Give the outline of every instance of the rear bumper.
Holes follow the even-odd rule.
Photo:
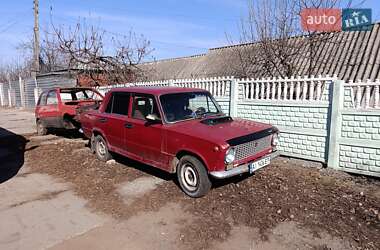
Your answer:
[[[210,172],[210,175],[215,178],[218,179],[223,179],[238,175],[245,173],[249,171],[249,166],[248,168],[249,163],[246,163],[232,169],[224,171],[216,171]],[[261,159],[269,156],[271,159],[271,160],[275,158],[281,154],[279,153],[281,152],[277,151],[270,154],[266,155],[261,158],[256,160],[257,161]]]

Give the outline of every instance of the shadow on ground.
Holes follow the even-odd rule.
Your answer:
[[[150,175],[160,178],[166,181],[173,181],[180,188],[178,181],[176,173],[173,174],[143,163],[136,161],[118,154],[113,154],[113,157],[116,162],[143,172]],[[248,174],[243,174],[236,176],[230,178],[218,180],[210,177],[211,179],[213,188],[217,189],[232,183],[238,183],[252,176]]]
[[[61,137],[67,138],[68,139],[72,139],[85,138],[84,135],[77,130],[75,129],[62,129],[50,128],[48,131],[49,134],[55,135]]]
[[[0,127],[0,184],[10,179],[17,174],[20,169],[24,163],[24,152],[26,151],[25,147],[28,140],[24,137],[20,135],[15,134],[10,131]],[[27,150],[34,149],[32,148]]]

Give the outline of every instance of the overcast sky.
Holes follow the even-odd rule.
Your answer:
[[[150,0],[137,0],[133,1],[121,0],[96,1],[92,0],[40,0],[40,24],[42,31],[49,26],[51,13],[53,18],[53,23],[57,26],[61,25],[70,26],[77,24],[78,17],[85,17],[87,22],[95,24],[105,31],[108,36],[117,36],[128,33],[131,29],[138,34],[143,34],[149,39],[154,50],[152,54],[156,59],[187,56],[206,52],[209,48],[227,45],[226,33],[236,37],[240,18],[246,13],[246,0]],[[14,0],[12,1],[2,1],[0,11],[0,63],[5,63],[12,60],[17,60],[18,52],[15,47],[32,36],[33,28],[33,0]],[[367,0],[361,7],[373,8],[373,20],[379,20],[380,14],[380,7],[379,0]],[[52,13],[49,9],[52,5]]]

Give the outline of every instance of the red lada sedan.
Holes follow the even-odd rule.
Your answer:
[[[222,179],[246,173],[252,173],[265,166],[269,165],[272,159],[279,154],[276,148],[278,141],[278,129],[270,125],[258,122],[232,118],[223,114],[218,104],[209,92],[201,89],[170,87],[158,88],[152,87],[116,88],[107,93],[98,110],[92,110],[82,113],[80,119],[84,134],[91,139],[92,150],[100,160],[106,161],[111,158],[111,151],[171,173],[176,173],[180,186],[185,193],[192,197],[200,197],[206,194],[211,187],[212,178]]]

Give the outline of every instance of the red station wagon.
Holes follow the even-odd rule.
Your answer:
[[[200,197],[206,194],[211,187],[211,178],[222,179],[246,173],[251,173],[269,164],[271,160],[279,154],[276,148],[279,139],[277,128],[267,124],[239,119],[234,119],[223,114],[220,107],[209,92],[201,89],[197,89],[173,87],[133,87],[114,89],[108,92],[98,110],[92,110],[82,113],[80,118],[83,131],[86,136],[90,138],[92,150],[100,160],[106,161],[112,158],[110,152],[114,152],[133,159],[161,169],[170,173],[176,173],[180,186],[185,193],[192,197]]]
[[[89,108],[93,109],[100,104],[103,98],[101,94],[95,90],[90,88],[82,88],[76,87],[74,88],[55,88],[42,92],[39,98],[35,111],[37,132],[40,136],[46,134],[49,128],[53,128],[76,129],[80,127],[78,112]]]

